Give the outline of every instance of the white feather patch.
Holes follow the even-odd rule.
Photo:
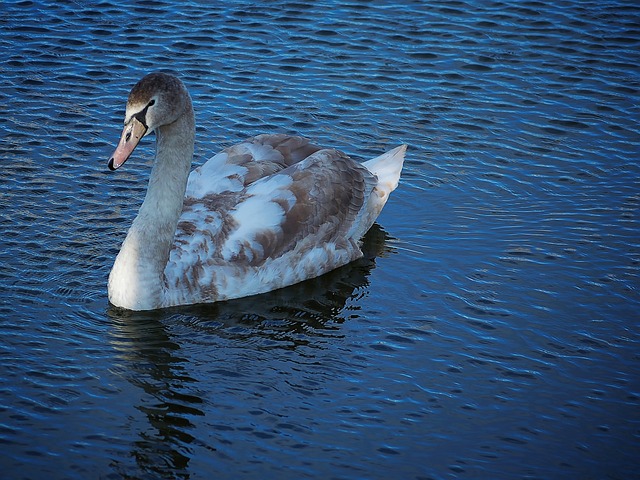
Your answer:
[[[228,155],[224,152],[214,156],[207,162],[196,169],[189,175],[186,192],[186,196],[197,198],[202,198],[211,194],[217,194],[228,191],[235,192],[240,191],[243,187],[243,179],[247,172],[245,167],[233,164],[226,163]]]

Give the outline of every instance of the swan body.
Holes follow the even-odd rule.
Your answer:
[[[109,300],[115,306],[133,310],[147,310],[180,305],[213,302],[263,293],[318,276],[361,257],[360,240],[376,219],[392,191],[397,187],[406,149],[405,144],[361,165],[335,149],[322,149],[301,137],[280,134],[256,136],[224,150],[190,173],[194,148],[195,122],[191,99],[183,83],[175,77],[164,73],[152,73],[142,78],[129,94],[121,139],[108,165],[113,170],[119,168],[129,157],[141,138],[155,130],[157,138],[156,155],[144,201],[128,232],[109,276],[108,285]]]

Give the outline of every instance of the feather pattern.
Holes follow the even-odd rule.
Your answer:
[[[187,175],[193,147],[184,137],[193,136],[193,121],[181,117],[164,127],[155,108],[155,99],[162,103],[162,95],[185,104],[186,117],[193,117],[190,99],[180,81],[177,93],[173,77],[158,90],[146,83],[144,78],[131,92],[123,137],[109,165],[122,165],[135,146],[128,145],[127,132],[140,132],[155,127],[158,134],[158,149],[147,196],[115,262],[109,281],[109,296],[113,305],[140,310],[196,303],[212,302],[262,293],[318,276],[363,256],[358,242],[375,220],[398,181],[406,147],[402,146],[362,165],[336,149],[323,149],[300,137],[280,134],[256,136],[226,149]],[[148,83],[163,82],[163,74],[151,74]],[[148,125],[150,117],[157,125]]]
[[[192,297],[196,291],[202,293],[201,302],[240,297],[265,291],[313,277],[356,259],[362,255],[356,239],[349,235],[377,181],[374,174],[339,151],[331,149],[321,150],[303,138],[280,135],[261,135],[235,146],[214,158],[218,171],[229,172],[207,191],[200,179],[210,166],[206,164],[191,174],[182,213],[177,227],[175,240],[165,272],[168,290],[176,292],[173,302],[179,302],[180,294]],[[251,278],[253,282],[232,283],[219,277],[231,274],[235,278]]]

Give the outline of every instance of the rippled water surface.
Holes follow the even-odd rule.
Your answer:
[[[183,478],[422,478],[565,478],[636,479],[640,441],[639,321],[640,91],[640,8],[624,1],[502,2],[425,1],[392,3],[363,1],[271,2],[61,1],[4,1],[0,10],[0,315],[0,460],[3,478]],[[107,173],[106,162],[120,134],[127,92],[143,74],[158,69],[178,74],[192,91],[198,124],[195,165],[224,147],[261,132],[295,132],[364,160],[404,142],[409,145],[403,180],[365,242],[367,258],[313,281],[262,296],[225,303],[141,314],[123,313],[108,306],[105,280],[123,237],[143,197],[154,149],[151,137],[117,174]]]

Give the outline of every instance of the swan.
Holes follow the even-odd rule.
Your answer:
[[[402,145],[370,161],[358,163],[336,149],[323,149],[300,137],[281,134],[262,134],[227,148],[190,173],[195,141],[195,119],[191,98],[183,82],[173,75],[156,72],[144,76],[131,90],[127,100],[123,133],[107,165],[112,171],[120,168],[130,156],[141,139],[152,132],[156,133],[156,152],[145,198],[119,250],[108,278],[108,299],[113,306],[131,310],[149,310],[181,305],[215,302],[263,293],[316,277],[361,257],[360,239],[370,228],[398,183],[407,145]]]

